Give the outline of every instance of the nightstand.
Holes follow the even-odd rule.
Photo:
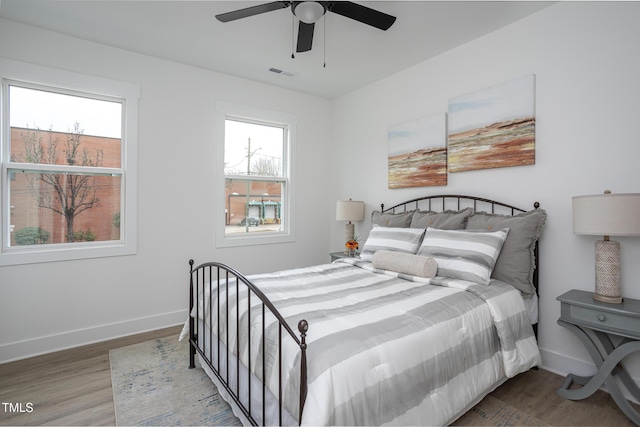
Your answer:
[[[330,253],[331,262],[333,262],[338,259],[343,258],[349,257],[348,254],[344,253],[344,251],[340,251],[342,252],[336,252]]]
[[[595,301],[591,292],[572,290],[556,298],[561,302],[561,315],[558,324],[574,332],[588,351],[598,370],[594,376],[586,377],[569,374],[563,385],[557,392],[562,397],[572,400],[581,400],[591,395],[604,383],[612,397],[620,408],[636,425],[640,425],[640,415],[625,398],[615,378],[617,376],[635,399],[640,400],[640,390],[627,371],[623,359],[627,356],[640,350],[640,301],[625,297],[622,304],[611,304]],[[573,383],[581,385],[580,389],[568,389]]]

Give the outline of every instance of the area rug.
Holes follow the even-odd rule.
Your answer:
[[[240,421],[234,415],[230,407],[219,395],[216,388],[202,368],[188,369],[188,345],[186,341],[180,343],[175,336],[145,342],[112,350],[109,353],[116,420],[116,425],[121,426],[147,425],[154,426],[241,426]]]

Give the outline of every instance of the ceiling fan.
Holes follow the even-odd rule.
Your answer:
[[[332,12],[360,22],[386,31],[395,22],[396,17],[387,14],[349,1],[276,1],[216,15],[217,19],[222,22],[228,22],[284,8],[291,7],[293,15],[300,19],[296,52],[305,52],[311,50],[312,46],[315,23],[327,12]]]

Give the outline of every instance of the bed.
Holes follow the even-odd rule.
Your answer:
[[[189,337],[189,368],[195,367],[197,359],[244,425],[448,425],[509,378],[541,364],[536,338],[538,270],[538,239],[547,215],[536,203],[531,211],[484,198],[459,195],[438,195],[418,198],[372,212],[372,228],[358,258],[342,258],[332,263],[271,273],[246,276],[223,263],[209,262],[197,266],[190,260],[190,315],[181,335]]]

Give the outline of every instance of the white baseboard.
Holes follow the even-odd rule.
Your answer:
[[[571,357],[548,350],[540,348],[543,364],[542,368],[546,370],[562,376],[566,376],[570,373],[583,376],[592,375],[596,373],[596,368],[593,362],[588,360],[582,360]]]
[[[133,319],[125,321],[51,335],[15,342],[0,345],[0,364],[6,363],[31,357],[112,339],[183,324],[187,315],[186,309],[174,312],[142,318]]]
[[[561,354],[540,348],[543,364],[541,368],[564,377],[570,373],[581,376],[589,376],[594,375],[597,371],[595,364],[591,361],[577,359]],[[626,398],[635,403],[640,404],[626,389],[623,385],[620,388]],[[636,384],[640,384],[640,379],[632,377]],[[603,385],[600,389],[608,393],[608,390]]]

